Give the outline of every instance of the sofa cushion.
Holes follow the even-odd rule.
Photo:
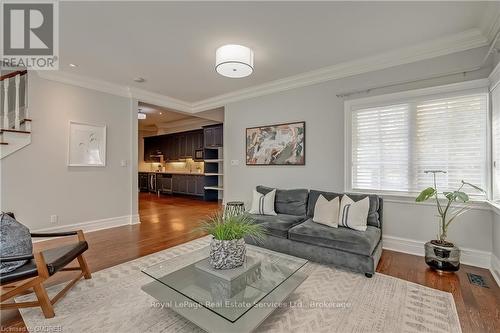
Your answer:
[[[289,190],[277,189],[276,193],[275,202],[275,209],[276,213],[280,214],[284,214],[300,216],[305,216],[307,212],[308,194],[309,194],[307,189],[291,189]],[[257,186],[256,189],[259,193],[266,194],[275,189],[264,186]]]
[[[263,194],[255,190],[253,192],[252,206],[248,213],[262,215],[270,215],[274,216],[278,214],[275,211],[275,200],[276,190],[271,191],[266,194]]]
[[[381,229],[373,226],[368,226],[366,231],[358,231],[342,227],[334,228],[313,222],[311,218],[294,227],[289,230],[289,239],[314,245],[326,247],[347,252],[363,255],[370,256],[373,252],[381,238]]]
[[[299,216],[284,214],[279,214],[275,216],[259,215],[253,214],[249,214],[255,223],[261,224],[266,230],[271,235],[284,238],[288,238],[288,233],[289,229],[306,220],[308,218],[305,216]]]
[[[380,204],[379,197],[376,195],[356,194],[346,193],[352,200],[356,202],[365,198],[365,197],[369,197],[370,204],[367,221],[367,225],[376,227],[381,228],[381,225],[379,213]],[[311,190],[309,193],[307,216],[312,218],[314,215],[314,210],[316,202],[319,196],[322,195],[328,200],[332,200],[333,198],[344,195],[341,193],[329,192],[325,192],[321,191]]]

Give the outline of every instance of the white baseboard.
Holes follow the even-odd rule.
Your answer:
[[[32,232],[59,232],[75,230],[82,230],[86,233],[104,229],[112,228],[120,226],[137,224],[140,223],[139,215],[128,215],[124,216],[116,217],[90,221],[68,225],[58,226],[40,229]],[[46,239],[38,239],[32,241],[36,242],[46,240]]]
[[[490,270],[498,286],[500,286],[500,259],[494,255],[492,253],[491,258],[491,266]]]
[[[383,236],[383,248],[389,250],[411,254],[420,256],[424,256],[424,246],[425,242],[409,239],[391,236]],[[492,254],[489,252],[465,248],[461,248],[461,263],[478,267],[490,269],[492,261]]]

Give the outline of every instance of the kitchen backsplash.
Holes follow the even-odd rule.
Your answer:
[[[158,163],[145,163],[146,170],[138,170],[141,171],[156,171],[158,170],[166,172],[177,172],[198,173],[202,173],[204,169],[204,162],[196,162],[191,159],[187,159],[186,161],[178,162],[166,162],[161,165]]]

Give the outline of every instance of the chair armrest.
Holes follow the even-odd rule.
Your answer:
[[[31,233],[31,237],[35,238],[36,237],[56,237],[73,236],[77,236],[79,241],[86,241],[84,234],[82,230],[78,230],[74,231],[63,232],[45,233]]]
[[[45,233],[31,233],[31,237],[60,237],[77,235],[79,233],[76,231],[70,231],[68,232],[63,232]]]
[[[14,256],[0,257],[0,261],[3,262],[10,262],[17,261],[34,259],[33,253],[29,255],[22,255]]]

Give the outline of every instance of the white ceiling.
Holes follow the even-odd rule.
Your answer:
[[[486,36],[490,27],[485,24],[493,10],[498,10],[498,3],[474,2],[319,2],[313,3],[291,2],[251,2],[185,3],[161,2],[60,2],[60,70],[125,86],[138,88],[179,99],[191,103],[321,68],[441,38],[475,28],[483,29]],[[214,71],[215,48],[228,43],[238,43],[252,48],[255,53],[255,73],[249,77],[241,79],[223,78]],[[133,78],[143,76],[147,81],[141,84],[133,82]],[[78,68],[69,68],[68,63],[78,63]]]
[[[165,127],[178,127],[195,124],[200,124],[207,125],[210,123],[220,123],[224,121],[224,108],[219,108],[197,113],[195,117],[190,113],[181,112],[167,108],[142,102],[138,104],[139,111],[146,114],[147,118],[138,120],[139,129],[142,130],[156,131],[160,128]]]

